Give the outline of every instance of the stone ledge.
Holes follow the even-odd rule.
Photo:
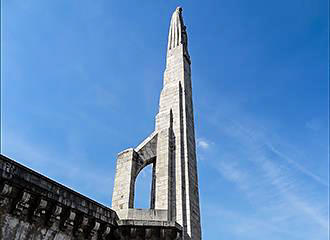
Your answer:
[[[128,148],[118,153],[117,156],[121,155],[128,152],[134,151],[134,148]]]
[[[132,209],[125,209],[119,210],[118,209],[117,214],[120,220],[138,220],[157,221],[167,221],[168,219],[168,212],[167,210],[153,209],[136,209],[130,208]]]
[[[7,215],[32,225],[37,225],[47,229],[53,226],[58,226],[59,230],[76,236],[81,235],[87,238],[97,234],[98,238],[103,239],[107,239],[117,226],[117,222],[118,217],[116,212],[46,177],[0,154],[0,209],[2,216]]]
[[[182,239],[182,227],[174,221],[162,221],[140,220],[118,220],[118,227],[116,231],[116,236],[121,239],[127,239],[136,240],[140,239],[161,240],[178,240]]]
[[[171,228],[175,228],[179,231],[183,230],[182,229],[181,225],[180,225],[174,221],[165,221],[147,220],[118,220],[117,222],[118,226],[131,226],[140,227],[142,226],[147,227],[145,226],[154,227],[158,227]]]

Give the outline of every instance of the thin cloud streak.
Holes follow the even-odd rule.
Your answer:
[[[302,173],[310,177],[317,182],[325,186],[325,187],[329,187],[329,184],[318,176],[313,173],[300,164],[295,161],[294,160],[278,150],[270,143],[266,143],[267,147],[274,153],[278,155],[280,157],[288,162],[288,163],[292,165]]]
[[[279,211],[272,214],[284,219],[299,216],[303,213],[307,222],[312,220],[322,228],[324,232],[328,230],[328,221],[326,215],[329,209],[325,209],[324,202],[317,196],[298,193],[300,188],[303,184],[295,174],[289,171],[287,166],[277,163],[265,153],[271,151],[290,165],[295,167],[299,172],[311,178],[317,183],[322,186],[326,185],[323,181],[314,174],[308,171],[303,167],[273,147],[273,143],[265,142],[265,132],[256,132],[241,125],[233,121],[227,126],[222,125],[223,129],[218,127],[218,130],[225,134],[239,143],[247,158],[255,167],[261,171],[261,174],[257,174],[255,169],[246,169],[242,170],[239,164],[240,160],[235,161],[231,159],[229,164],[228,159],[221,161],[217,168],[221,175],[238,186],[242,193],[246,195],[251,202],[260,202],[260,200],[272,199],[273,201],[269,203],[264,203],[264,208],[276,206]],[[311,199],[317,197],[316,202]],[[269,197],[267,194],[271,194]]]
[[[329,184],[318,176],[307,169],[296,161],[286,155],[274,147],[274,145],[268,141],[264,139],[258,139],[258,136],[252,131],[251,130],[244,127],[240,124],[238,122],[232,121],[233,124],[237,126],[242,133],[253,141],[256,142],[260,142],[260,144],[264,144],[270,150],[288,163],[293,166],[302,173],[311,178],[322,185],[329,187]]]
[[[13,132],[7,134],[3,154],[5,154],[26,165],[35,169],[42,174],[50,175],[57,180],[61,180],[60,183],[78,191],[77,186],[95,196],[99,196],[105,199],[110,199],[111,192],[113,181],[113,179],[109,173],[99,171],[99,169],[92,169],[91,166],[84,166],[85,158],[83,149],[77,149],[73,144],[71,139],[69,144],[71,149],[70,151],[61,155],[51,149],[45,148],[45,147],[26,140],[22,135]],[[104,189],[108,189],[105,192]]]
[[[209,219],[213,220],[212,224],[212,228],[217,229],[219,235],[223,231],[227,231],[238,237],[234,239],[266,239],[270,236],[274,236],[274,234],[286,237],[283,239],[301,239],[304,233],[300,234],[294,231],[289,228],[282,227],[282,223],[290,220],[290,216],[280,216],[272,217],[279,214],[277,209],[269,210],[267,213],[272,216],[266,219],[261,215],[257,212],[253,213],[245,213],[238,211],[234,209],[230,209],[221,207],[221,205],[210,202],[205,209],[205,214]],[[324,239],[324,235],[319,232],[315,232],[314,239]],[[222,229],[217,225],[219,222],[219,216],[221,216],[221,218],[226,220],[220,224],[222,224]]]

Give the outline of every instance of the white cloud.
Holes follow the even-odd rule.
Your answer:
[[[283,153],[277,149],[271,144],[267,144],[267,146],[272,152],[276,154],[283,159],[287,161],[287,163],[288,163],[293,166],[302,173],[310,177],[314,180],[323,185],[327,187],[329,187],[328,183],[312,172],[294,160]]]
[[[228,163],[230,162],[221,161],[219,164],[219,168],[218,169],[224,177],[228,180],[233,181],[243,186],[247,176],[246,177],[246,173],[244,173],[238,169],[237,164],[235,164],[232,162]]]
[[[243,235],[252,230],[257,234],[260,228],[264,226],[264,230],[280,232],[287,231],[287,234],[296,234],[295,230],[286,229],[287,225],[298,223],[308,224],[314,226],[307,229],[310,231],[315,231],[319,233],[315,239],[320,239],[325,236],[328,229],[328,221],[327,216],[329,211],[324,193],[324,186],[328,186],[325,181],[298,162],[298,160],[288,157],[288,154],[276,148],[265,130],[261,128],[246,127],[233,121],[228,121],[226,126],[225,124],[215,126],[223,136],[238,144],[237,152],[231,152],[230,157],[223,146],[216,149],[222,149],[216,161],[209,161],[210,164],[227,180],[235,184],[244,197],[255,207],[256,215],[248,223],[243,226],[238,226],[239,231],[236,232]],[[263,219],[265,213],[269,218]],[[276,228],[270,227],[277,224]],[[321,189],[321,192],[315,189]],[[256,223],[251,225],[252,222]]]
[[[197,141],[197,148],[205,149],[203,150],[209,149],[210,145],[212,144],[206,140],[202,138],[198,138]]]

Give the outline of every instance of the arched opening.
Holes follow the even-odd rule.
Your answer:
[[[149,164],[141,170],[141,171],[138,175],[135,181],[134,204],[134,208],[150,208],[152,180],[152,176],[153,164]]]

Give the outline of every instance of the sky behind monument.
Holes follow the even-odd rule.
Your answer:
[[[327,239],[328,225],[328,55],[328,3],[324,0],[261,1],[257,0],[171,1],[123,1],[12,0],[1,2],[2,22],[2,153],[25,165],[110,207],[115,167],[116,154],[123,149],[136,146],[153,131],[165,66],[165,58],[170,17],[177,5],[181,5],[188,34],[188,47],[192,62],[192,76],[203,235],[203,239],[261,239],[320,240]],[[146,169],[138,179],[137,207],[147,207],[150,173]]]

